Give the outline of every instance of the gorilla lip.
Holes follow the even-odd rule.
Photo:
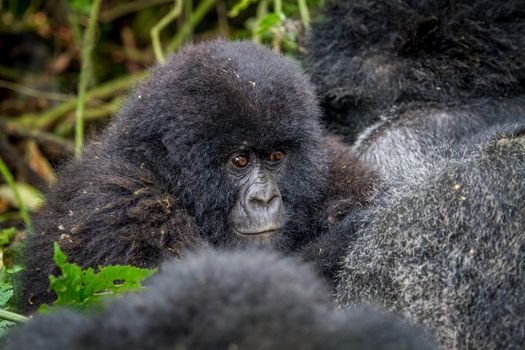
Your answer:
[[[235,230],[234,231],[237,235],[243,237],[248,238],[258,236],[256,237],[267,236],[271,236],[277,233],[278,229],[272,229],[268,230],[255,232],[242,232]]]

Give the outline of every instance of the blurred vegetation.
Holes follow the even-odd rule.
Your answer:
[[[81,153],[85,135],[90,136],[105,126],[124,100],[128,90],[147,75],[147,68],[158,62],[162,63],[167,55],[188,42],[197,42],[223,36],[231,40],[246,39],[272,47],[274,51],[293,57],[302,52],[301,40],[310,21],[324,0],[69,0],[0,0],[0,314],[0,333],[15,322],[25,319],[12,313],[13,275],[22,268],[14,263],[25,235],[32,233],[30,213],[38,210],[44,202],[41,193],[56,181],[55,169],[66,160]]]

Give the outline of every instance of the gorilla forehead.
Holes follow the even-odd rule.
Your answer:
[[[303,145],[316,139],[320,136],[319,113],[312,87],[296,65],[264,48],[248,42],[233,42],[215,41],[204,45],[189,46],[170,58],[166,65],[158,67],[147,83],[138,92],[133,102],[136,108],[127,108],[140,118],[143,127],[144,119],[148,119],[150,124],[164,128],[163,136],[167,136],[180,149],[181,145],[188,145],[187,140],[199,140],[208,147],[216,143],[223,148],[234,147],[244,143],[256,148],[264,149],[276,145],[293,142]],[[157,101],[153,107],[150,101]],[[194,143],[192,147],[199,146]]]

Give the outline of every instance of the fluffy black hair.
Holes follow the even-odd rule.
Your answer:
[[[456,1],[444,0],[430,1],[426,0],[382,1],[366,0],[332,1],[327,4],[323,15],[324,19],[315,24],[306,45],[307,53],[304,58],[305,68],[315,83],[329,122],[334,124],[336,130],[343,128],[348,141],[352,140],[369,125],[380,118],[380,114],[396,105],[413,102],[437,103],[441,106],[458,104],[472,98],[484,98],[489,96],[495,98],[509,97],[522,94],[525,81],[525,8],[522,0],[507,1],[467,0]]]
[[[311,269],[288,258],[280,258],[273,254],[249,250],[245,252],[209,252],[189,256],[182,261],[176,261],[165,265],[162,272],[152,280],[149,289],[142,294],[132,294],[106,305],[101,313],[89,316],[82,316],[71,311],[61,311],[48,315],[39,315],[27,325],[14,331],[8,341],[6,350],[29,349],[39,350],[136,349],[292,349],[433,349],[422,329],[411,326],[392,315],[370,309],[361,309],[344,312],[333,309],[328,291]]]
[[[429,327],[442,347],[464,349],[520,348],[525,341],[525,275],[522,267],[525,254],[525,150],[525,138],[507,135],[473,146],[471,150],[456,151],[455,157],[430,160],[408,181],[398,183],[382,193],[375,205],[364,211],[364,215],[358,220],[362,226],[355,235],[344,256],[344,265],[339,274],[338,297],[341,304],[348,305],[369,300],[401,313],[412,321]],[[355,216],[348,225],[357,225]],[[344,223],[341,229],[346,232]]]

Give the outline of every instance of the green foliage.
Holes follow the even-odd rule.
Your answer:
[[[6,309],[9,301],[10,301],[14,294],[13,286],[9,283],[5,282],[0,282],[0,309]],[[16,324],[12,321],[4,320],[0,320],[0,338],[5,335],[9,328],[10,328]],[[5,270],[5,266],[4,268],[1,270]]]
[[[231,17],[235,17],[238,16],[240,12],[248,8],[249,6],[250,5],[255,3],[259,1],[257,0],[240,0],[233,6],[229,13],[230,18]]]
[[[258,34],[264,34],[269,32],[275,27],[281,24],[286,18],[283,13],[269,13],[259,21],[259,25],[257,29],[256,30]]]
[[[252,34],[252,39],[258,43],[271,44],[275,51],[281,51],[289,54],[294,55],[298,49],[298,39],[304,32],[310,21],[310,10],[316,10],[325,1],[321,0],[238,0],[229,11],[229,17],[236,17],[253,5],[257,7],[256,16],[252,17],[246,19],[245,26]]]
[[[155,273],[158,269],[144,269],[126,265],[119,265],[100,267],[96,273],[92,267],[84,270],[74,263],[68,263],[66,255],[61,250],[58,244],[54,243],[54,261],[61,270],[62,274],[58,277],[50,275],[50,288],[57,294],[57,298],[53,305],[55,306],[64,305],[76,307],[82,309],[97,303],[105,297],[124,293],[130,291],[138,291],[143,289],[141,282]],[[39,311],[45,311],[49,306],[43,305]]]
[[[9,309],[9,304],[14,294],[14,289],[12,281],[12,275],[22,269],[17,265],[11,269],[9,269],[4,265],[3,256],[3,248],[11,243],[16,233],[16,228],[8,228],[6,229],[0,230],[0,310],[5,310]],[[0,319],[0,338],[6,333],[8,329],[15,325],[13,321],[2,319]]]
[[[82,14],[89,14],[92,4],[93,0],[71,0],[70,3],[72,8],[78,12]]]
[[[8,283],[4,282],[0,282],[0,307],[4,307],[6,306],[8,302],[14,294],[13,287]]]
[[[16,229],[13,227],[5,229],[4,229],[0,231],[0,247],[3,247],[8,245],[11,241],[16,233]]]
[[[21,216],[29,232],[32,232],[32,225],[31,220],[29,216],[28,210],[22,198],[13,175],[7,166],[0,157],[0,172],[3,176],[8,186],[11,190],[18,206]]]

